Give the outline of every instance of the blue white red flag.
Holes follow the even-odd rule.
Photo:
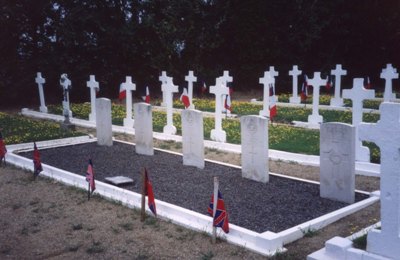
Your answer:
[[[149,196],[148,197],[148,206],[155,216],[157,216],[155,200],[153,190],[152,184],[150,180],[149,179],[147,170],[145,167],[145,195]]]
[[[216,212],[214,217],[213,214],[214,202],[214,195],[212,195],[210,205],[209,203],[208,212],[212,217],[213,215],[213,225],[215,227],[221,227],[222,229],[225,233],[229,233],[229,227],[228,214],[225,208],[224,201],[221,194],[219,190],[218,191],[218,199]]]

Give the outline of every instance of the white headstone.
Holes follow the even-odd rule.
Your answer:
[[[370,152],[368,147],[363,146],[361,140],[358,139],[358,125],[362,122],[363,110],[363,101],[366,99],[373,99],[375,96],[375,90],[369,89],[364,88],[363,78],[355,78],[353,81],[353,89],[347,89],[343,90],[343,95],[342,93],[343,98],[350,99],[352,100],[352,123],[356,128],[356,138],[355,136],[356,144],[356,160],[359,161],[370,162]]]
[[[381,158],[380,189],[380,194],[381,210],[380,214],[381,220],[381,230],[372,230],[368,233],[367,240],[367,251],[387,257],[391,259],[398,259],[400,255],[400,182],[399,174],[400,164],[400,104],[396,103],[381,103],[380,108],[380,119],[376,124],[366,123],[361,123],[359,127],[359,136],[361,140],[374,142],[380,148]]]
[[[241,158],[242,170],[242,177],[256,181],[265,183],[269,181],[268,144],[268,121],[265,117],[252,115],[250,116],[245,116],[241,117],[241,142],[242,154]]]
[[[164,126],[163,131],[164,134],[168,134],[172,135],[176,134],[176,128],[173,124],[173,93],[177,93],[178,91],[178,86],[174,85],[172,79],[173,78],[168,77],[166,84],[162,84],[162,90],[164,94],[165,92],[165,97],[167,117],[167,125]]]
[[[161,81],[161,86],[165,84],[167,84],[167,82],[169,77],[167,76],[166,71],[162,71],[161,77],[160,75],[159,77],[159,81]],[[166,105],[166,97],[164,92],[162,92],[162,99],[161,106],[165,107]]]
[[[112,134],[112,130],[111,107],[111,100],[106,98],[98,98],[95,103],[96,103],[96,128],[97,144],[103,146],[111,146],[113,145]]]
[[[347,203],[353,203],[355,198],[355,127],[348,124],[340,123],[325,123],[321,125],[320,132],[320,197]]]
[[[222,82],[222,81],[221,77],[220,77],[216,79],[216,85],[214,86],[210,86],[210,93],[215,95],[215,104],[216,104],[214,117],[215,121],[215,128],[211,130],[211,133],[210,138],[215,141],[220,142],[226,142],[226,132],[222,130],[222,115],[221,110],[223,103],[223,99],[224,95],[228,95],[229,93],[229,88],[225,86]]]
[[[299,104],[301,103],[301,99],[299,95],[298,97],[298,76],[301,75],[302,71],[300,70],[298,70],[298,66],[296,65],[294,65],[292,70],[290,72],[289,70],[289,75],[292,76],[292,93],[293,93],[292,97],[289,98],[289,102],[295,104]]]
[[[385,79],[385,86],[384,97],[384,102],[388,102],[396,99],[396,95],[393,93],[392,84],[392,79],[397,79],[399,78],[399,74],[397,73],[397,69],[393,68],[392,64],[387,64],[386,68],[384,69],[382,69],[380,76],[382,79]]]
[[[43,88],[43,84],[46,82],[44,78],[42,77],[41,72],[37,72],[37,76],[35,80],[35,81],[38,85],[39,95],[40,100],[40,104],[39,111],[43,113],[48,113],[48,110],[45,104],[45,100]]]
[[[136,153],[146,155],[154,155],[153,144],[153,130],[152,113],[152,109],[151,105],[143,102],[134,104],[135,122],[135,147]]]
[[[203,169],[205,164],[204,159],[204,142],[203,123],[203,119],[202,112],[197,110],[183,110],[181,114],[182,126],[182,141],[183,165],[194,166],[198,168]]]
[[[341,107],[344,105],[343,100],[344,99],[340,97],[341,89],[341,76],[347,75],[347,70],[343,70],[341,64],[337,64],[335,70],[331,70],[331,74],[335,76],[334,95],[335,96],[331,99],[330,104],[332,106]]]
[[[312,114],[308,116],[308,123],[311,124],[315,125],[320,124],[323,122],[323,118],[319,113],[319,105],[320,87],[325,86],[326,84],[326,78],[325,80],[321,78],[321,73],[319,72],[314,72],[314,76],[313,78],[308,80],[308,85],[314,86],[313,87],[313,93]]]
[[[268,118],[270,117],[269,104],[269,97],[270,99],[269,93],[270,91],[269,90],[270,84],[275,84],[275,78],[273,77],[271,77],[270,72],[266,71],[265,70],[263,78],[260,78],[259,81],[260,84],[263,84],[263,108],[259,113],[260,116],[263,116]]]
[[[91,80],[87,81],[87,87],[90,88],[91,107],[91,112],[89,115],[89,121],[90,121],[94,122],[96,119],[96,108],[95,104],[96,100],[96,92],[99,91],[99,83],[95,80],[95,76],[94,75],[90,75],[90,79]]]
[[[132,117],[132,91],[134,91],[136,90],[136,86],[132,81],[132,77],[130,76],[126,76],[126,80],[123,84],[122,82],[122,87],[126,92],[126,116],[123,120],[123,125],[124,127],[133,128],[134,124],[134,121]]]
[[[189,107],[190,109],[194,109],[195,107],[192,100],[193,96],[193,82],[195,82],[197,81],[197,77],[194,76],[193,71],[189,71],[189,73],[186,77],[185,75],[185,79],[188,83],[188,94],[190,102],[190,106]]]

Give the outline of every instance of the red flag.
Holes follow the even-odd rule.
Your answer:
[[[185,108],[188,108],[190,105],[190,100],[188,95],[187,90],[188,89],[184,88],[182,93],[180,97],[180,101],[184,104]]]
[[[329,92],[332,87],[333,83],[332,81],[332,77],[329,75],[328,74],[326,85],[325,87],[327,92]]]
[[[232,111],[231,96],[230,95],[226,95],[225,100],[224,106],[227,111],[228,109],[231,113]]]
[[[214,195],[212,195],[210,205],[209,203],[208,212],[211,216],[213,216],[213,226],[217,227],[221,227],[222,229],[225,233],[229,233],[229,227],[228,214],[225,208],[224,201],[221,194],[219,190],[218,191],[218,198],[216,212],[214,217],[213,215],[214,201]]]
[[[4,142],[3,139],[2,133],[0,131],[0,163],[2,159],[6,157],[5,156],[7,152],[7,150]]]
[[[149,88],[150,87],[146,86],[146,91],[145,102],[148,104],[150,104],[150,97]]]
[[[149,196],[148,197],[148,206],[155,216],[157,216],[156,209],[155,199],[154,195],[151,181],[149,179],[147,170],[145,167],[145,195]]]
[[[93,193],[95,189],[95,179],[93,167],[92,161],[93,160],[89,159],[88,166],[86,173],[86,180],[89,184],[89,187],[88,194],[89,192]]]
[[[203,84],[201,88],[201,93],[204,95],[206,93],[207,89],[206,83],[203,81]]]
[[[36,178],[43,169],[41,163],[39,150],[38,150],[35,141],[34,143],[33,159],[34,169],[34,177]]]
[[[276,104],[275,97],[273,94],[271,97],[270,95],[269,111],[270,109],[270,118],[272,121],[275,116],[276,116],[277,112],[277,108]],[[270,91],[272,88],[273,92],[272,93],[275,94],[274,91],[274,89],[273,84],[270,84]],[[271,93],[271,91],[269,92]]]
[[[119,99],[121,100],[126,98],[126,90],[124,89],[122,84],[121,83],[119,90]]]
[[[368,76],[365,81],[364,79],[364,88],[369,89],[373,88],[372,87],[370,80],[370,79]]]
[[[301,99],[304,103],[307,100],[308,96],[308,80],[307,75],[304,75],[304,81],[302,85],[301,94]]]

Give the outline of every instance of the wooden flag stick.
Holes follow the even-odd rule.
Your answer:
[[[216,214],[217,208],[218,198],[218,194],[219,186],[218,177],[214,177],[214,183],[213,200],[213,228],[212,243],[215,244],[216,242],[216,238],[217,234],[216,230],[217,230],[216,226],[214,226],[214,218]]]
[[[142,190],[141,207],[141,222],[144,222],[146,217],[145,212],[145,205],[146,187],[145,172],[144,168],[141,169],[142,181]]]

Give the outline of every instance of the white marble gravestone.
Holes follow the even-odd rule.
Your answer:
[[[189,110],[190,109],[195,109],[195,107],[193,103],[193,82],[195,82],[197,81],[197,77],[194,76],[193,71],[189,71],[188,75],[186,76],[185,77],[185,81],[189,82],[188,83],[188,95],[190,102]]]
[[[355,127],[351,125],[342,123],[325,123],[321,125],[320,132],[320,197],[347,203],[353,203],[355,198]]]
[[[400,173],[399,171],[400,167],[400,104],[396,103],[381,103],[380,108],[380,119],[376,124],[368,123],[361,123],[359,127],[359,136],[361,140],[374,142],[380,148],[381,158],[380,189],[380,196],[381,208],[380,212],[381,220],[381,230],[374,229],[369,232],[367,238],[367,251],[373,253],[378,254],[393,259],[399,259],[400,253]]]
[[[135,122],[135,143],[136,143],[135,147],[136,153],[146,155],[154,155],[153,142],[153,134],[152,111],[152,106],[144,102],[134,104]]]
[[[123,120],[123,125],[124,127],[133,128],[134,124],[134,121],[132,117],[132,91],[134,91],[136,90],[136,86],[132,81],[132,77],[130,76],[126,76],[126,80],[123,84],[122,82],[122,87],[126,92],[126,116]]]
[[[168,134],[172,135],[176,134],[176,128],[173,124],[173,93],[177,93],[178,91],[178,86],[174,85],[172,79],[173,78],[168,77],[166,84],[162,84],[162,90],[164,94],[165,92],[165,100],[167,121],[167,125],[164,126],[163,131],[164,134]]]
[[[341,64],[337,64],[335,69],[330,71],[333,76],[335,76],[334,95],[330,102],[330,106],[341,107],[344,105],[343,100],[344,99],[340,97],[341,89],[341,76],[347,75],[347,70],[343,70]]]
[[[322,123],[323,122],[323,118],[319,113],[319,105],[320,87],[325,86],[326,84],[326,79],[322,79],[321,76],[320,72],[314,72],[314,76],[312,79],[308,79],[308,85],[314,86],[313,87],[313,97],[312,110],[312,114],[308,116],[308,123],[312,125],[317,125]]]
[[[363,101],[366,99],[373,99],[375,96],[375,90],[371,89],[365,89],[363,85],[364,78],[355,78],[353,81],[353,89],[347,89],[343,90],[343,98],[350,99],[352,100],[352,123],[356,128],[356,135],[355,139],[356,151],[356,160],[359,161],[370,162],[370,152],[368,147],[363,146],[361,141],[358,137],[358,125],[362,122],[363,112]]]
[[[256,181],[265,183],[269,181],[268,146],[268,121],[265,117],[250,115],[250,116],[241,116],[241,142],[242,154],[241,158],[242,170],[242,177]]]
[[[393,68],[392,64],[387,64],[386,68],[384,69],[382,69],[380,76],[382,79],[385,79],[385,85],[384,98],[383,96],[384,102],[387,102],[392,101],[396,99],[396,97],[395,93],[393,93],[392,83],[392,79],[397,79],[399,78],[399,74],[397,73],[397,69]]]
[[[222,82],[222,81],[221,77],[220,77],[216,79],[216,82],[215,86],[210,86],[210,93],[215,95],[215,112],[214,116],[215,124],[215,128],[211,130],[210,138],[215,141],[220,142],[226,142],[226,133],[222,128],[222,113],[223,99],[224,95],[228,95],[229,93],[229,88],[225,86]]]
[[[45,104],[45,100],[43,88],[43,84],[46,82],[44,78],[42,77],[41,72],[37,72],[37,76],[35,80],[35,81],[38,85],[39,95],[40,100],[40,104],[39,111],[43,113],[48,113],[48,110]]]
[[[96,108],[95,104],[96,100],[96,92],[99,91],[99,83],[95,80],[95,76],[94,75],[90,75],[90,79],[91,80],[87,81],[87,87],[90,88],[91,107],[91,112],[89,115],[89,121],[90,121],[94,122],[96,119]]]
[[[183,165],[194,166],[198,168],[203,169],[205,164],[204,159],[204,142],[203,123],[203,119],[202,112],[197,110],[187,109],[189,110],[183,110],[181,114],[182,126],[182,143]]]
[[[298,76],[301,75],[302,71],[300,70],[298,70],[298,66],[296,65],[294,65],[292,70],[289,71],[289,75],[292,76],[292,97],[289,98],[289,103],[295,104],[299,104],[301,103],[301,99],[299,95],[298,97]]]
[[[95,103],[96,103],[96,128],[97,144],[103,146],[111,146],[113,145],[112,134],[112,130],[111,107],[111,100],[106,98],[98,98]]]
[[[161,76],[159,76],[159,81],[161,81],[161,88],[162,86],[162,85],[167,84],[167,82],[170,77],[168,77],[166,71],[162,71]],[[161,106],[164,107],[166,106],[166,95],[163,91],[162,94],[162,99]]]
[[[275,84],[275,79],[273,76],[272,78],[270,74],[267,70],[266,72],[265,70],[264,75],[262,78],[259,78],[259,83],[262,84],[263,84],[263,108],[260,112],[259,110],[259,115],[262,116],[269,118],[270,117],[269,104],[269,97],[270,99],[269,92],[269,88],[270,84]]]

